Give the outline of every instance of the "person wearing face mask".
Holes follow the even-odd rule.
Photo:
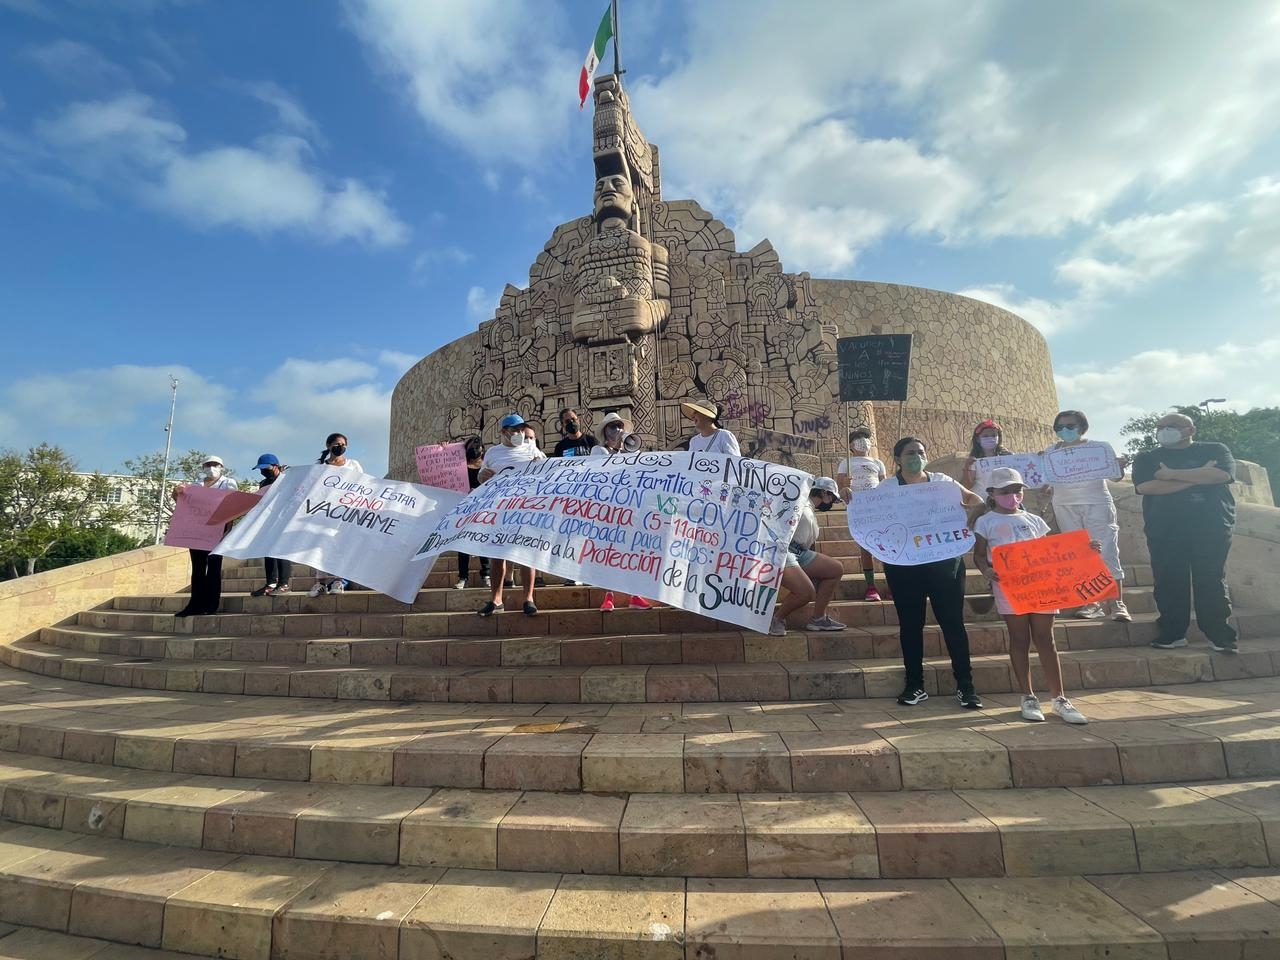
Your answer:
[[[519,413],[510,413],[499,421],[501,443],[490,447],[484,455],[477,479],[482,484],[508,469],[522,469],[531,462],[546,459],[545,455],[525,433],[526,422]],[[504,580],[510,562],[496,557],[491,562],[492,597],[478,612],[480,616],[487,617],[504,610],[503,596]],[[537,615],[538,609],[534,602],[534,594],[536,573],[531,567],[521,565],[524,596],[522,611],[529,616]]]
[[[973,430],[969,455],[962,474],[961,483],[970,491],[977,491],[982,479],[977,474],[977,460],[990,457],[1013,454],[1013,452],[1004,446],[1002,440],[1002,429],[996,421],[988,419],[979,423]]]
[[[1225,570],[1237,512],[1230,486],[1235,478],[1235,459],[1225,444],[1195,441],[1196,423],[1183,414],[1169,413],[1156,422],[1158,449],[1140,453],[1133,461],[1132,477],[1137,493],[1142,496],[1144,526],[1152,568],[1155,601],[1159,614],[1156,638],[1151,645],[1161,649],[1185,647],[1194,594],[1195,622],[1215,652],[1233,654],[1238,650],[1238,635],[1229,621],[1232,611]]]
[[[196,615],[214,615],[220,607],[222,556],[203,550],[189,549],[191,568],[190,597],[187,604],[174,615],[180,618]],[[225,475],[225,466],[221,458],[210,454],[202,463],[201,485],[207,488],[233,490],[238,489],[236,483]],[[176,500],[184,494],[184,487],[178,486],[171,491],[171,496]]]
[[[263,587],[253,590],[250,596],[277,595],[288,595],[291,591],[290,582],[292,574],[292,562],[288,559],[264,557],[266,581]],[[265,453],[260,456],[255,467],[262,477],[259,483],[259,490],[264,491],[281,476],[286,467],[282,465],[275,454]]]
[[[631,441],[630,445],[626,444],[627,437],[631,436],[631,423],[623,418],[616,412],[610,412],[600,421],[604,443],[594,446],[590,452],[590,456],[609,456],[622,453],[633,452],[639,449],[638,441]],[[628,603],[631,608],[649,609],[653,604],[645,598],[638,595],[632,595]],[[603,611],[611,611],[617,607],[613,591],[607,591],[600,608]]]
[[[986,511],[973,523],[975,564],[990,582],[997,609],[1007,625],[1011,666],[1022,693],[1021,716],[1026,721],[1043,722],[1045,717],[1033,688],[1029,657],[1030,645],[1034,643],[1051,697],[1053,711],[1067,723],[1084,724],[1087,720],[1065,695],[1060,660],[1054,641],[1053,626],[1057,609],[1015,615],[1000,586],[999,578],[992,567],[992,548],[1040,538],[1050,534],[1050,527],[1042,518],[1022,509],[1025,484],[1020,472],[1011,468],[997,468],[990,473]],[[1093,545],[1096,549],[1101,545],[1094,541]]]
[[[363,473],[363,468],[357,460],[346,456],[348,445],[347,437],[340,433],[332,433],[326,438],[325,447],[316,462],[327,466],[341,468]],[[317,597],[324,593],[335,594],[344,594],[350,582],[346,579],[330,577],[327,573],[315,570],[316,580],[309,592],[309,597]]]
[[[882,564],[899,621],[899,633],[905,671],[905,686],[897,701],[901,705],[915,705],[929,698],[923,684],[923,661],[926,602],[931,606],[947,647],[957,688],[957,698],[962,707],[980,710],[983,705],[973,686],[969,641],[964,622],[965,566],[962,557],[916,565]],[[893,451],[896,470],[883,484],[943,483],[953,485],[958,499],[967,507],[981,507],[983,500],[945,474],[926,471],[927,449],[923,441],[914,437],[903,437],[896,443]]]
[[[1096,479],[1077,482],[1058,482],[1052,489],[1052,504],[1059,529],[1063,532],[1085,529],[1092,539],[1101,545],[1101,554],[1118,586],[1122,586],[1124,573],[1119,554],[1117,513],[1106,479]],[[1051,449],[1070,447],[1086,442],[1083,438],[1089,427],[1088,418],[1079,410],[1064,410],[1055,417],[1053,429],[1058,441]],[[1074,616],[1087,619],[1104,619],[1108,613],[1101,603],[1093,602],[1077,610]],[[1128,622],[1133,619],[1120,595],[1111,603],[1111,615],[1115,621]],[[1122,474],[1127,464],[1126,458],[1117,458]]]
[[[808,497],[801,505],[797,524],[785,556],[781,585],[787,592],[776,604],[769,632],[776,637],[787,634],[787,618],[810,603],[814,603],[813,614],[803,629],[813,632],[840,631],[847,629],[847,625],[827,615],[827,608],[844,573],[840,560],[818,553],[815,549],[820,527],[815,511],[829,511],[838,498],[836,481],[828,477],[820,477],[815,480]]]
[[[872,443],[872,433],[868,427],[857,427],[849,433],[850,456],[840,462],[836,470],[836,480],[841,496],[845,503],[851,503],[855,493],[872,489],[886,478],[885,464],[878,458],[871,455]],[[866,586],[864,601],[879,602],[882,598],[874,582],[873,556],[866,548],[859,546],[862,572]]]
[[[563,436],[556,444],[551,455],[557,458],[562,457],[585,456],[598,444],[596,437],[589,433],[584,432],[581,428],[581,419],[576,410],[568,407],[560,413],[560,428]]]
[[[465,441],[465,453],[469,486],[472,491],[480,485],[478,477],[483,461],[485,450],[481,437],[473,436]],[[455,589],[466,589],[469,580],[471,555],[460,551],[457,556],[459,579],[455,584]],[[482,586],[491,588],[490,563],[489,558],[481,556],[479,560],[479,572]]]

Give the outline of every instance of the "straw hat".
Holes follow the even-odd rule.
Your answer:
[[[692,419],[695,414],[699,414],[711,419],[717,421],[719,417],[719,412],[716,406],[708,401],[702,400],[683,401],[680,405],[682,411],[688,418]]]

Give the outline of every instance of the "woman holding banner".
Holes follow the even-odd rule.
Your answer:
[[[1083,529],[1100,545],[1103,558],[1117,584],[1118,589],[1122,588],[1124,573],[1119,555],[1117,512],[1105,478],[1069,483],[1060,481],[1054,484],[1052,491],[1052,504],[1059,529],[1064,533]],[[1087,417],[1079,410],[1063,410],[1054,418],[1053,429],[1059,441],[1049,449],[1059,449],[1085,443],[1084,436],[1089,427]],[[1087,619],[1103,619],[1108,615],[1100,603],[1094,602],[1076,611],[1075,616]],[[1111,614],[1115,621],[1130,622],[1132,618],[1120,594],[1111,604]],[[1121,479],[1127,466],[1127,459],[1117,458]]]
[[[501,444],[489,448],[485,453],[477,478],[482,484],[508,469],[521,469],[530,462],[546,459],[545,455],[525,433],[526,422],[519,413],[510,413],[499,421]],[[495,557],[491,562],[492,595],[490,600],[477,613],[484,618],[504,610],[503,591],[508,561]],[[527,616],[534,616],[539,612],[534,600],[536,572],[530,567],[522,566],[524,598],[522,609]]]
[[[957,686],[957,698],[963,708],[981,709],[983,705],[973,687],[968,634],[964,622],[965,568],[962,556],[914,565],[882,564],[899,620],[900,641],[906,675],[904,690],[897,700],[900,705],[915,705],[929,699],[923,685],[923,634],[927,601],[931,606],[946,644]],[[903,437],[896,443],[893,452],[896,471],[882,484],[940,483],[954,485],[957,496],[966,507],[981,507],[983,500],[945,474],[926,471],[927,453],[925,442],[915,437]]]
[[[465,441],[465,453],[469,486],[472,491],[480,485],[478,476],[483,464],[484,445],[480,437],[474,436]],[[459,580],[455,584],[455,589],[465,589],[469,580],[471,555],[460,551],[457,555]],[[482,587],[491,587],[489,558],[481,556],[479,560],[479,572]]]
[[[820,477],[813,484],[808,500],[801,504],[798,521],[786,554],[781,584],[787,591],[787,597],[777,603],[770,629],[770,635],[781,636],[787,633],[786,618],[813,601],[813,615],[803,629],[809,631],[841,631],[847,629],[847,625],[827,615],[827,608],[844,573],[840,560],[819,553],[814,549],[820,529],[815,510],[828,511],[838,499],[836,481],[828,477]]]
[[[693,421],[697,431],[688,442],[687,449],[691,452],[721,453],[736,456],[741,456],[740,446],[734,434],[724,429],[721,423],[719,405],[703,400],[681,402],[681,409],[688,418]]]
[[[221,583],[222,557],[207,550],[189,549],[191,569],[190,597],[183,609],[175,613],[175,617],[182,618],[195,615],[212,615],[217,613],[221,598]],[[202,466],[203,477],[200,482],[205,488],[236,490],[238,486],[232,479],[224,475],[225,467],[221,458],[215,455],[206,456]],[[183,495],[184,486],[176,486],[170,494],[175,501]]]
[[[327,466],[348,469],[356,472],[363,473],[362,465],[357,460],[346,456],[349,441],[345,435],[336,432],[330,434],[325,440],[325,448],[321,453],[316,462]],[[325,593],[337,595],[345,593],[349,581],[344,578],[334,578],[319,570],[315,570],[316,579],[308,595],[313,598]]]

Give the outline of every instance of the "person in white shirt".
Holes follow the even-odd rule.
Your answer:
[[[546,459],[546,456],[526,433],[526,422],[519,413],[510,413],[499,421],[501,443],[489,447],[485,453],[477,478],[481,485],[506,470],[522,468],[530,462]],[[508,561],[495,557],[491,564],[491,599],[478,612],[480,616],[488,617],[504,609],[503,593]],[[524,596],[522,612],[533,617],[539,612],[534,600],[536,572],[530,567],[521,565]]]
[[[741,456],[740,446],[735,436],[721,426],[719,406],[706,401],[697,400],[680,403],[681,409],[688,418],[692,420],[697,431],[688,444],[688,451],[693,452],[706,452]]]
[[[1004,467],[993,470],[988,481],[987,511],[973,523],[975,564],[990,582],[998,610],[1007,625],[1012,669],[1022,693],[1021,717],[1027,721],[1043,722],[1045,718],[1033,689],[1029,658],[1030,645],[1034,643],[1051,697],[1054,712],[1067,723],[1084,724],[1087,720],[1065,695],[1060,660],[1054,641],[1053,626],[1057,609],[1015,614],[1000,585],[999,577],[992,567],[992,551],[994,547],[1041,538],[1050,534],[1050,527],[1042,518],[1023,509],[1024,479],[1016,469]]]
[[[183,618],[195,615],[212,615],[217,613],[221,598],[221,584],[222,556],[205,550],[189,549],[191,568],[190,598],[183,609],[175,613],[175,617]],[[218,455],[208,455],[203,462],[201,485],[207,488],[233,490],[238,489],[236,483],[224,474],[225,470],[224,462]],[[177,486],[171,492],[171,497],[176,501],[184,494],[184,486]]]
[[[317,463],[363,473],[363,469],[359,461],[346,456],[349,441],[345,435],[336,432],[330,434],[325,440],[325,448],[317,459]],[[332,577],[326,572],[315,570],[316,581],[309,591],[309,597],[317,597],[324,593],[335,594],[343,594],[349,585],[348,579]]]
[[[1058,482],[1052,488],[1052,504],[1059,529],[1063,532],[1085,529],[1092,539],[1100,543],[1102,556],[1118,586],[1122,587],[1124,573],[1119,554],[1117,512],[1105,478],[1070,483]],[[1053,429],[1058,441],[1051,449],[1069,447],[1087,442],[1083,438],[1089,427],[1087,417],[1079,410],[1063,410],[1054,418]],[[1090,619],[1105,619],[1107,612],[1100,603],[1093,602],[1077,610],[1075,616]],[[1124,622],[1133,620],[1120,593],[1111,605],[1113,620]],[[1122,477],[1127,464],[1127,459],[1117,458]]]
[[[870,428],[864,426],[856,428],[849,433],[850,456],[840,462],[836,470],[836,481],[842,498],[846,504],[851,503],[856,493],[872,489],[886,478],[885,463],[870,454],[872,447],[872,434]],[[882,598],[875,585],[873,559],[872,554],[864,547],[859,546],[862,573],[866,584],[864,601],[879,602]]]
[[[820,529],[815,510],[828,511],[838,499],[836,481],[826,476],[815,479],[808,498],[801,503],[797,524],[785,556],[785,564],[781,584],[787,591],[786,598],[777,602],[770,628],[770,635],[781,636],[787,633],[786,618],[811,602],[814,606],[813,615],[803,629],[810,631],[843,631],[847,625],[827,615],[827,608],[844,573],[840,560],[817,552],[815,548]]]

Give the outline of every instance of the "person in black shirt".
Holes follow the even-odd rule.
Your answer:
[[[480,437],[474,436],[465,441],[465,450],[469,487],[473,490],[479,486],[478,474],[483,465],[484,445]],[[459,579],[455,584],[455,589],[466,589],[469,580],[471,555],[458,551],[457,558]],[[479,562],[480,586],[491,587],[490,558],[480,556]]]
[[[1145,532],[1151,559],[1156,607],[1159,612],[1157,636],[1151,646],[1162,649],[1185,648],[1193,597],[1197,625],[1217,653],[1237,653],[1237,633],[1229,622],[1232,610],[1224,572],[1237,512],[1230,486],[1235,477],[1235,460],[1224,444],[1194,441],[1195,423],[1183,414],[1171,413],[1158,420],[1156,434],[1161,448],[1139,454],[1133,462],[1133,482],[1142,502]]]
[[[598,442],[594,436],[581,430],[581,420],[574,408],[567,408],[561,412],[559,421],[563,438],[557,442],[551,455],[553,457],[587,456],[593,447],[597,446]]]
[[[268,557],[264,559],[266,581],[264,586],[252,591],[251,596],[284,595],[291,593],[292,562],[288,559]],[[259,489],[264,490],[276,481],[287,467],[281,464],[277,456],[266,452],[260,456],[254,469],[260,473],[262,478],[259,482]]]

